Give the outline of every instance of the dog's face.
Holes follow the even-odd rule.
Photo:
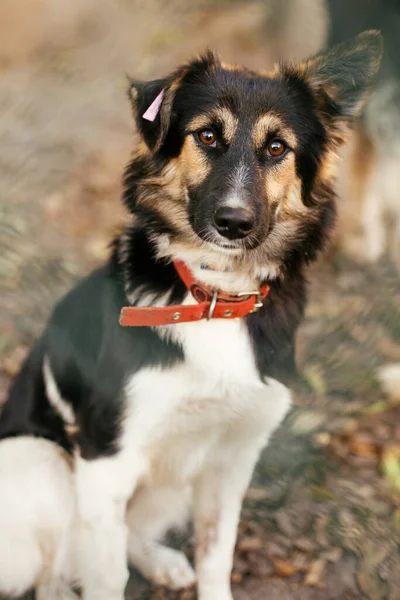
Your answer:
[[[286,81],[262,76],[240,69],[230,70],[219,66],[193,85],[183,83],[177,95],[175,104],[181,116],[178,124],[180,139],[179,158],[182,187],[187,206],[190,225],[199,237],[214,247],[237,253],[244,249],[252,249],[264,243],[282,211],[289,213],[302,208],[302,177],[310,176],[310,170],[315,169],[315,143],[320,147],[324,134],[321,125],[307,114],[307,108],[312,100],[306,89],[291,89]],[[302,173],[297,171],[297,164],[307,162]]]
[[[136,118],[143,139],[136,157],[127,173],[127,205],[136,212],[150,213],[162,219],[170,242],[192,249],[196,247],[238,258],[252,255],[253,263],[280,265],[303,244],[321,225],[327,205],[332,201],[331,186],[333,182],[337,148],[345,139],[349,127],[359,111],[379,64],[381,49],[380,36],[374,32],[361,35],[353,47],[337,49],[325,57],[320,56],[298,66],[285,66],[272,73],[260,74],[242,68],[223,65],[211,53],[183,67],[167,79],[131,86]],[[164,95],[160,110],[153,122],[144,119],[143,114],[162,90]]]

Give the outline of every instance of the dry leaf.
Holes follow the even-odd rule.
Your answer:
[[[386,411],[389,407],[389,403],[385,401],[378,401],[367,407],[363,412],[367,415],[371,416],[372,415],[376,415]]]
[[[349,443],[349,451],[358,456],[365,457],[369,457],[378,455],[378,450],[376,446],[372,444],[364,442],[359,442],[356,440]]]
[[[383,452],[382,456],[381,463],[382,470],[385,476],[388,480],[394,492],[400,492],[400,444],[396,444],[386,448]]]
[[[337,547],[332,548],[332,549],[325,552],[321,554],[321,558],[329,562],[334,563],[338,561],[341,558],[342,554],[342,549]]]
[[[260,501],[265,500],[269,498],[269,491],[264,488],[260,488],[252,487],[248,489],[246,494],[246,498],[252,501]]]
[[[385,393],[391,400],[396,401],[400,401],[400,363],[392,363],[383,366],[379,369],[377,374],[378,380],[382,388]]]
[[[321,414],[303,409],[297,413],[294,417],[292,424],[292,429],[294,433],[302,435],[307,435],[320,428],[325,421],[325,417]]]
[[[333,492],[322,486],[311,485],[307,487],[310,490],[313,500],[320,501],[334,500],[335,499],[335,495]]]
[[[380,453],[374,441],[374,438],[369,434],[365,432],[360,432],[350,438],[349,445],[349,451],[356,456],[367,457],[375,456]]]
[[[318,366],[314,365],[308,367],[304,370],[303,374],[308,383],[315,394],[320,397],[324,397],[326,393],[326,389],[327,387],[323,376]]]
[[[310,567],[305,577],[304,581],[305,585],[312,586],[318,586],[321,584],[321,580],[324,574],[325,569],[326,565],[326,559],[320,558],[311,563]]]
[[[343,421],[342,432],[343,434],[348,436],[352,435],[358,430],[360,425],[359,423],[360,422],[355,419],[348,418]]]
[[[281,510],[275,514],[275,518],[278,526],[282,533],[289,537],[293,537],[296,532],[292,523],[288,515]]]
[[[285,561],[279,559],[275,559],[271,562],[273,562],[275,569],[275,574],[279,576],[280,577],[289,577],[293,575],[298,572],[298,568],[291,564]]]
[[[239,584],[241,583],[243,579],[243,575],[240,573],[236,573],[236,572],[232,574],[232,583],[235,584]]]
[[[281,558],[285,558],[287,556],[288,552],[287,548],[281,546],[274,542],[266,542],[267,554],[267,556],[273,560],[273,557]]]
[[[258,550],[262,549],[263,545],[263,543],[261,539],[257,537],[252,537],[248,536],[250,537],[245,537],[241,539],[238,543],[237,547],[240,551],[245,552],[255,551]]]
[[[315,440],[318,445],[325,447],[329,445],[331,441],[331,434],[327,432],[321,432],[315,436]]]
[[[313,552],[316,548],[315,543],[308,538],[302,537],[297,539],[294,543],[294,547],[303,552]]]

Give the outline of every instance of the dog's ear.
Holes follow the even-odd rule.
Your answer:
[[[220,62],[214,53],[207,51],[203,56],[181,67],[168,77],[148,82],[143,82],[130,79],[129,95],[133,108],[135,120],[139,131],[150,150],[155,153],[160,149],[167,135],[173,116],[173,105],[176,94],[183,82],[189,83],[217,66]]]
[[[173,82],[172,78],[165,78],[147,82],[143,82],[130,79],[129,95],[132,105],[137,128],[150,150],[156,152],[162,144],[169,128],[174,95]]]
[[[349,122],[359,115],[365,103],[374,80],[379,70],[383,49],[382,37],[378,31],[366,31],[356,37],[353,43],[337,45],[327,55],[318,55],[298,67],[298,72],[310,86],[317,100],[318,105],[325,114],[330,113],[332,117],[336,117]]]

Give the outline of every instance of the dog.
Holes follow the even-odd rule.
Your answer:
[[[87,277],[58,303],[41,338],[36,342],[13,385],[0,419],[0,593],[11,597],[35,586],[39,599],[74,597],[71,585],[82,585],[84,600],[122,600],[128,576],[128,560],[153,582],[177,589],[197,583],[199,600],[232,600],[230,577],[241,503],[260,453],[291,407],[290,381],[295,371],[294,352],[295,336],[306,302],[305,268],[325,246],[335,222],[335,175],[338,153],[364,103],[379,67],[382,50],[380,33],[369,31],[350,43],[296,65],[283,64],[273,72],[259,73],[223,63],[210,52],[177,69],[171,76],[145,83],[130,81],[130,96],[141,141],[126,171],[124,201],[132,218],[115,242],[109,262]],[[165,531],[191,514],[195,533],[195,571],[183,553],[160,544]]]
[[[399,109],[400,93],[400,48],[398,32],[400,21],[400,12],[398,4],[389,0],[356,0],[350,3],[343,0],[329,0],[328,5],[330,20],[330,44],[345,42],[356,34],[361,26],[379,29],[384,37],[385,51],[377,83],[369,101],[358,122],[354,134],[343,155],[340,195],[342,199],[339,208],[338,247],[346,254],[361,263],[376,263],[384,257],[389,259],[400,270],[400,213],[398,195],[400,180],[398,167],[400,156],[399,134],[400,130],[400,113]]]

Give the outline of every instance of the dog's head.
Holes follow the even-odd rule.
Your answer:
[[[336,47],[330,54],[318,56],[298,65],[283,65],[270,73],[256,73],[241,67],[224,65],[211,52],[179,69],[169,77],[147,83],[132,82],[131,93],[137,125],[142,139],[137,153],[127,172],[125,200],[130,210],[163,224],[163,231],[170,247],[216,253],[239,261],[250,256],[258,265],[271,264],[278,268],[303,252],[305,261],[323,244],[323,230],[332,218],[332,191],[338,147],[344,142],[354,120],[360,112],[379,65],[382,51],[380,34],[367,31],[358,37],[353,45]],[[151,120],[142,117],[157,97],[162,101]]]

